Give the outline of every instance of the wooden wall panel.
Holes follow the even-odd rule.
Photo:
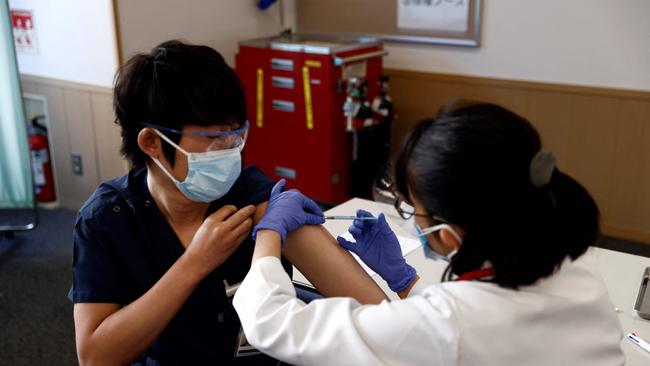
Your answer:
[[[391,93],[400,116],[393,129],[392,150],[396,151],[403,137],[416,122],[426,117],[434,116],[441,103],[451,98],[465,98],[499,104],[529,119],[538,130],[545,146],[553,150],[557,156],[559,168],[572,176],[586,187],[596,200],[601,211],[603,234],[650,243],[650,92],[643,92],[528,82],[426,73],[391,69],[386,71],[390,77]]]
[[[129,169],[119,153],[121,139],[119,127],[114,124],[114,114],[112,110],[112,89],[23,75],[22,84],[24,92],[46,97],[50,123],[49,135],[58,200],[61,206],[75,210],[80,208],[101,181],[113,178],[122,174]],[[84,171],[82,176],[73,175],[71,157],[72,152],[81,152]]]
[[[521,114],[527,111],[529,96],[527,92],[522,93],[522,92],[508,88],[478,86],[480,87],[471,88],[473,92],[471,97],[474,99],[483,100],[503,106],[516,113]]]
[[[82,157],[83,175],[73,175],[73,180],[75,188],[76,200],[82,202],[86,200],[94,191],[99,180],[97,161],[97,153],[95,143],[95,132],[93,120],[93,114],[90,99],[90,92],[67,89],[63,92],[67,121],[69,138],[70,153],[80,153]]]
[[[646,232],[650,232],[650,222],[647,215],[650,210],[650,154],[647,147],[650,143],[650,104],[635,100],[624,100],[619,103],[618,120],[619,129],[613,139],[616,144],[615,158],[612,174],[612,184],[610,191],[609,224],[614,227],[628,231],[640,230]]]
[[[91,93],[91,103],[95,132],[94,138],[97,152],[96,156],[98,169],[98,177],[99,181],[106,181],[122,174],[126,169],[126,163],[123,159],[117,158],[121,142],[120,127],[114,123],[115,117],[112,107],[112,95],[108,93]]]
[[[38,92],[37,91],[38,86],[36,83],[32,82],[22,81],[21,84],[22,91],[25,93],[30,93],[34,94]]]
[[[443,101],[444,95],[440,94],[435,84],[422,80],[400,79],[394,78],[391,82],[391,94],[397,108],[398,120],[394,123],[393,132],[392,150],[396,151],[402,139],[407,133],[411,126],[424,117],[433,116],[439,106]],[[404,98],[402,93],[398,92],[403,90],[417,90],[417,92],[410,93],[408,97]]]
[[[572,99],[571,122],[568,127],[569,131],[569,144],[567,148],[567,164],[564,170],[577,180],[584,185],[598,203],[600,209],[603,222],[607,222],[612,218],[609,211],[611,178],[614,162],[615,141],[612,137],[616,135],[618,124],[617,112],[618,100],[614,98],[609,98],[574,95]]]
[[[521,115],[527,114],[530,121],[539,131],[543,144],[554,151],[558,159],[558,165],[562,168],[568,163],[569,135],[569,128],[571,121],[572,100],[570,95],[566,95],[543,91],[528,91],[529,102],[527,111]],[[548,107],[553,105],[553,109]]]

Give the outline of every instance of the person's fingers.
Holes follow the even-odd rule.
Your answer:
[[[303,206],[304,210],[309,213],[320,216],[324,216],[322,211],[318,204],[312,200],[307,197],[304,197]]]
[[[378,216],[377,225],[381,228],[385,230],[391,230],[390,227],[387,222],[383,213],[382,213]]]
[[[353,225],[359,228],[364,231],[366,231],[373,227],[376,223],[376,220],[366,220],[356,219],[353,221]]]
[[[233,251],[237,249],[243,242],[248,236],[248,234],[244,234],[236,238],[232,243],[231,250]]]
[[[373,217],[373,214],[367,211],[360,209],[358,210],[357,211],[357,217]]]
[[[243,208],[231,215],[228,219],[223,222],[223,227],[226,232],[232,230],[251,217],[255,212],[256,208],[254,205],[250,205]]]
[[[249,217],[242,222],[232,230],[229,234],[231,238],[237,238],[243,235],[244,236],[248,235],[248,234],[252,228],[253,224],[252,218]]]
[[[220,222],[225,220],[231,216],[236,212],[237,212],[237,208],[233,205],[225,205],[215,212],[208,216],[209,219]]]
[[[364,221],[367,221],[365,220],[354,219],[352,223],[353,226],[359,228],[359,229],[363,229],[364,225]]]
[[[285,185],[286,181],[285,179],[280,179],[274,186],[272,189],[271,193],[271,197],[272,197],[280,193],[282,193],[281,192]]]
[[[318,225],[322,224],[326,221],[325,220],[323,216],[307,213],[305,215],[305,223],[309,225]]]
[[[355,243],[351,242],[340,236],[339,237],[338,235],[337,240],[340,246],[350,251],[354,252],[356,248]]]
[[[374,220],[355,219],[353,222],[356,226],[363,229],[364,230],[366,230],[370,228],[375,224]],[[371,213],[367,211],[360,209],[358,210],[357,211],[357,218],[362,218],[373,217],[375,216]]]
[[[350,227],[348,231],[356,239],[361,237],[363,231],[359,228],[352,226],[354,227]]]

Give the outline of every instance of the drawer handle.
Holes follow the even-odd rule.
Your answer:
[[[273,100],[272,103],[273,109],[277,111],[288,112],[294,112],[295,110],[295,105],[293,102],[281,100]]]
[[[284,59],[272,58],[271,61],[271,68],[275,70],[292,71],[293,71],[293,61],[289,59]]]
[[[296,179],[297,175],[297,173],[295,169],[288,168],[279,166],[276,166],[274,170],[275,174],[278,176],[289,179]]]
[[[273,76],[272,79],[272,86],[275,87],[289,89],[294,89],[294,79],[292,78],[287,77]]]

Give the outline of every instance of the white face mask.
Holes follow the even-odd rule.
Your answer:
[[[457,249],[446,255],[440,254],[431,249],[426,235],[445,229],[449,231],[459,243],[463,243],[461,238],[449,224],[441,224],[423,229],[420,228],[415,221],[414,217],[412,217],[405,222],[406,229],[413,235],[418,237],[422,246],[425,257],[434,260],[442,260],[450,263],[453,257],[457,253]]]
[[[198,202],[211,202],[222,197],[231,189],[241,172],[241,151],[245,145],[242,144],[234,148],[224,150],[210,151],[199,153],[189,153],[173,142],[166,136],[156,129],[153,129],[159,136],[182,153],[187,156],[188,164],[188,169],[187,176],[183,182],[179,181],[172,176],[156,158],[152,159],[170,179],[174,182],[177,187],[188,199]]]

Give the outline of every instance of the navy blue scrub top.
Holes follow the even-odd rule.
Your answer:
[[[155,204],[146,184],[147,168],[136,168],[123,176],[101,184],[77,214],[74,233],[73,284],[68,297],[75,303],[116,303],[124,306],[139,298],[155,284],[184,252],[184,247]],[[265,356],[251,356],[235,359],[234,354],[241,323],[224,291],[224,279],[231,285],[242,282],[250,267],[254,243],[249,236],[232,255],[201,282],[155,342],[135,364],[157,365],[182,364],[265,364],[272,360]],[[220,199],[211,203],[206,216],[228,203],[240,208],[250,204],[257,205],[268,200],[274,182],[257,167],[251,166],[242,170],[241,175],[228,193]],[[284,268],[291,275],[291,265],[283,260]]]

